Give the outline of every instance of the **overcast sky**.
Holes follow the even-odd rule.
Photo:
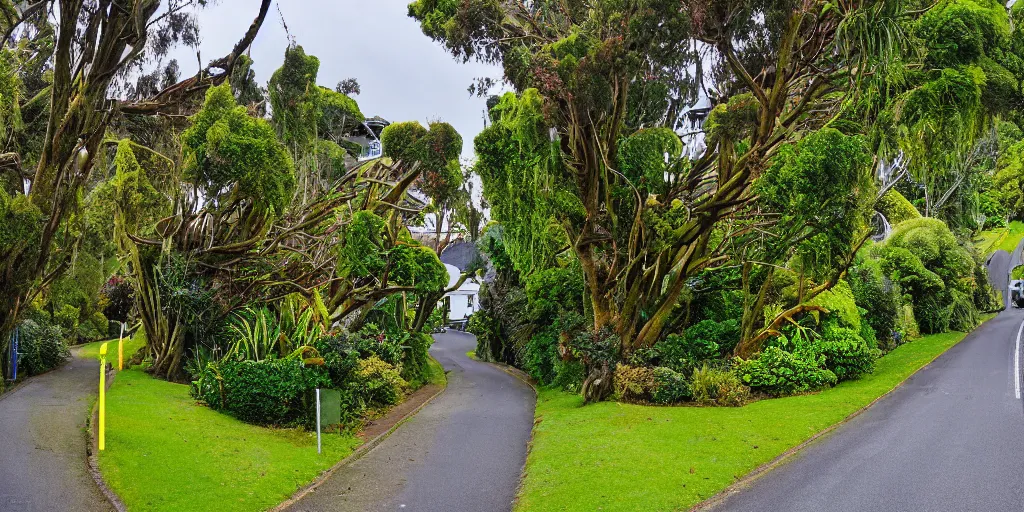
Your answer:
[[[333,88],[339,80],[352,77],[358,79],[363,92],[355,97],[367,118],[378,114],[391,122],[417,120],[424,124],[435,119],[449,122],[462,134],[464,141],[463,156],[469,158],[473,156],[472,140],[484,127],[485,98],[470,97],[467,88],[475,78],[484,76],[501,79],[501,68],[476,63],[462,64],[423,34],[415,20],[407,16],[407,0],[276,0],[252,47],[251,53],[258,81],[265,86],[271,74],[281,65],[288,40],[278,10],[282,13],[290,34],[306,53],[320,58],[319,85]],[[202,59],[204,63],[227,54],[255,17],[259,2],[252,0],[221,0],[218,4],[199,11]],[[183,76],[195,73],[198,67],[195,55],[188,48],[176,52]]]

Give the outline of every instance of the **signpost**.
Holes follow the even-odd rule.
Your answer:
[[[316,413],[317,417],[316,421],[317,425],[316,427],[317,431],[317,450],[319,455],[321,452],[321,413],[320,390],[318,387],[316,390]]]
[[[106,358],[108,347],[108,343],[103,343],[100,347],[100,364],[99,391],[98,429],[98,449],[102,452],[105,448],[105,374]]]
[[[20,336],[19,337],[20,329],[16,328],[12,334],[11,355],[11,381],[17,381],[19,340]]]
[[[118,369],[119,371],[123,370],[123,339],[125,327],[125,323],[121,321],[121,328],[119,337],[118,348]]]

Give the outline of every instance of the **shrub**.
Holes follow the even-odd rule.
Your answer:
[[[405,344],[406,348],[403,354],[401,366],[401,375],[403,379],[412,384],[413,387],[419,387],[425,383],[429,357],[428,351],[434,340],[432,336],[422,332],[405,334]]]
[[[367,405],[377,407],[394,405],[399,402],[408,384],[401,376],[401,370],[375,356],[374,356],[367,359],[359,360],[355,374],[357,378],[356,384],[362,391],[362,395]]]
[[[870,347],[855,330],[841,327],[827,327],[818,341],[814,345],[815,352],[824,358],[823,367],[834,373],[838,382],[859,378],[862,375],[873,371],[875,362],[880,355],[879,351]]]
[[[66,331],[57,325],[45,324],[41,325],[27,319],[21,325],[19,348],[21,355],[19,359],[19,372],[28,376],[41,374],[61,365],[71,356],[65,339]]]
[[[267,359],[262,361],[239,361],[225,360],[218,364],[210,364],[193,387],[193,396],[215,409],[224,410],[243,421],[256,424],[281,426],[310,424],[315,419],[312,395],[315,388],[328,388],[332,384],[326,369],[322,367],[305,367],[300,359]]]
[[[557,359],[554,366],[555,372],[555,377],[551,384],[556,387],[567,391],[576,393],[580,391],[585,377],[585,367],[583,363],[577,360],[573,360],[565,361]]]
[[[809,351],[790,353],[778,347],[769,346],[756,359],[744,360],[736,358],[736,372],[744,383],[752,389],[774,396],[780,396],[816,390],[833,385],[837,382],[837,375],[830,370],[822,368],[822,358]]]
[[[690,385],[692,392],[693,399],[703,405],[741,406],[749,395],[749,388],[743,384],[738,376],[731,371],[713,368],[706,364],[701,368],[694,370]]]
[[[650,401],[658,383],[652,368],[618,364],[615,369],[614,380],[615,393],[621,401],[642,403]]]
[[[711,320],[704,320],[686,329],[685,336],[673,334],[669,335],[655,347],[657,353],[651,356],[657,359],[661,365],[672,369],[678,372],[689,373],[701,363],[718,357],[723,352],[731,352],[739,337],[739,326],[735,320],[729,320],[718,322]]]
[[[815,297],[810,303],[816,305],[823,307],[829,311],[830,317],[836,318],[841,325],[859,330],[861,326],[861,317],[855,299],[853,292],[849,284],[844,280],[840,280],[835,286]]]
[[[848,272],[848,281],[853,294],[856,305],[865,310],[862,325],[868,325],[881,340],[890,340],[893,336],[893,332],[897,329],[902,305],[902,298],[898,285],[886,277],[878,260],[865,258],[857,262]]]
[[[921,217],[920,213],[901,193],[894,189],[889,189],[877,202],[875,208],[879,212],[887,219],[890,224],[894,226],[904,221]]]
[[[653,376],[656,382],[656,386],[652,394],[651,399],[654,403],[661,404],[670,404],[682,402],[692,399],[692,393],[689,381],[685,377],[684,375],[669,368],[663,367],[656,367],[653,371]]]

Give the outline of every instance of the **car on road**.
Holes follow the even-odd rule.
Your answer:
[[[1009,285],[1010,298],[1012,306],[1018,308],[1024,307],[1024,280],[1012,280]]]

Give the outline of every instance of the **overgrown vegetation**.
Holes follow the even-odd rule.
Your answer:
[[[456,57],[501,65],[512,91],[490,100],[490,125],[474,141],[480,175],[493,220],[480,243],[497,275],[482,291],[482,309],[469,324],[478,338],[477,357],[518,365],[543,385],[583,394],[587,403],[613,397],[626,402],[737,405],[747,400],[818,391],[871,374],[882,354],[924,334],[973,329],[983,313],[1002,307],[988,283],[983,254],[969,241],[977,232],[1014,221],[1014,152],[1024,135],[1018,127],[1023,54],[1012,18],[1024,11],[985,1],[827,3],[689,2],[684,10],[657,2],[593,2],[584,7],[544,1],[523,5],[474,0],[455,5],[419,0],[409,6],[427,36],[441,43]],[[708,110],[684,109],[707,96]]]

